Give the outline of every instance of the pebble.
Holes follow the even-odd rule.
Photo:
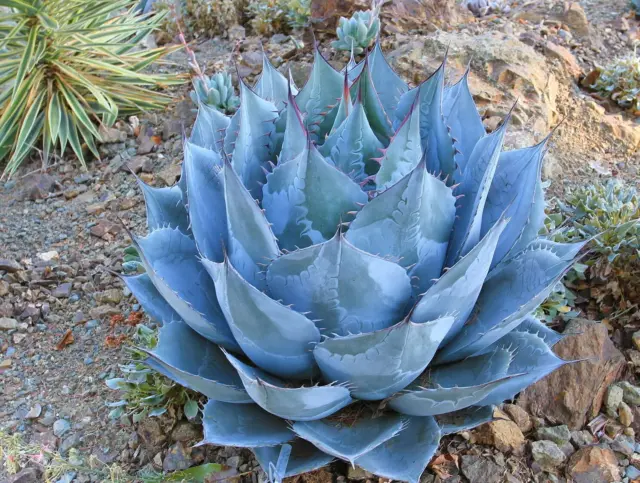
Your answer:
[[[0,317],[0,330],[14,330],[18,328],[18,323],[16,319],[4,317]]]
[[[622,388],[616,384],[611,384],[606,392],[604,403],[606,411],[609,416],[614,418],[617,417],[617,413],[619,405],[623,401],[623,397],[624,393]]]
[[[63,419],[59,419],[54,422],[53,427],[54,436],[60,437],[70,430],[71,429],[71,425],[70,424],[67,420]]]
[[[628,404],[624,402],[621,402],[618,408],[618,412],[619,420],[625,427],[630,427],[634,421],[634,416],[632,411]]]
[[[618,386],[622,388],[623,392],[623,401],[628,404],[636,406],[640,404],[640,388],[633,385],[625,381],[618,383]]]
[[[636,466],[630,465],[626,467],[626,475],[629,479],[634,480],[640,478],[640,471]]]
[[[71,449],[79,445],[81,441],[80,436],[76,434],[73,434],[64,439],[61,443],[59,449],[60,453],[64,455]]]
[[[531,450],[533,459],[544,469],[552,469],[562,464],[566,460],[566,456],[556,443],[549,441],[541,440],[543,441],[536,441],[531,443]]]
[[[37,419],[40,415],[42,411],[42,407],[40,404],[36,404],[30,408],[29,412],[25,415],[25,419]]]
[[[567,425],[559,425],[561,426],[549,427],[541,427],[536,430],[536,439],[541,440],[548,440],[554,442],[560,446],[571,440],[571,433]]]
[[[99,321],[95,319],[93,319],[86,322],[85,327],[89,329],[97,327],[99,325]]]
[[[22,267],[19,263],[14,260],[7,259],[3,258],[0,258],[0,271],[4,271],[9,273],[13,273],[17,272],[22,269]]]
[[[93,363],[94,362],[93,358],[89,357],[85,357],[83,362],[84,362],[85,365],[89,365]]]
[[[72,284],[70,283],[62,283],[55,288],[52,293],[52,296],[58,298],[69,298],[72,288]]]

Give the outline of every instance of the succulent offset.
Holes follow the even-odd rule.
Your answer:
[[[339,50],[352,51],[356,54],[362,53],[365,49],[369,47],[378,34],[380,27],[380,22],[377,9],[363,11],[356,11],[351,18],[340,17],[337,29],[337,34],[338,40],[332,42],[332,46]]]
[[[182,179],[175,187],[155,188],[140,183],[146,200],[149,235],[132,237],[147,273],[122,278],[151,317],[163,322],[157,347],[149,353],[148,365],[210,399],[203,409],[204,443],[250,448],[272,481],[318,468],[338,457],[382,477],[417,483],[443,435],[473,427],[492,418],[493,407],[566,363],[550,350],[560,337],[531,315],[569,268],[583,244],[561,244],[537,236],[546,216],[540,173],[547,140],[528,148],[502,152],[502,143],[509,121],[487,136],[464,77],[454,85],[444,85],[444,64],[418,87],[410,88],[389,66],[377,44],[361,63],[336,72],[316,48],[313,70],[305,86],[298,91],[265,59],[263,73],[253,88],[240,83],[241,108],[230,118],[202,103],[191,136],[185,141]]]
[[[194,77],[193,81],[194,85],[194,90],[190,92],[190,98],[196,105],[201,103],[219,110],[226,113],[234,113],[240,102],[239,97],[235,95],[235,91],[232,82],[231,75],[225,72],[219,72],[210,77],[205,75]]]

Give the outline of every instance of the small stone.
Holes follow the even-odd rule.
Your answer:
[[[192,465],[191,454],[191,449],[185,449],[183,443],[179,442],[170,447],[162,463],[162,467],[165,472],[171,471],[184,470],[188,468]]]
[[[45,252],[41,253],[38,253],[37,256],[40,259],[46,262],[59,260],[60,257],[58,252],[54,250]]]
[[[99,130],[100,137],[98,140],[101,144],[125,142],[127,139],[127,134],[119,129],[111,127],[107,127],[101,124]]]
[[[196,426],[186,421],[182,421],[177,423],[175,428],[172,430],[171,435],[172,440],[176,442],[184,442],[201,439],[202,433],[200,429]]]
[[[245,28],[239,25],[234,25],[228,28],[227,34],[231,42],[235,42],[240,40],[244,40],[246,37],[246,33]]]
[[[469,479],[470,483],[501,483],[508,480],[503,479],[504,469],[489,459],[481,456],[465,455],[461,457],[461,470],[463,475]]]
[[[226,459],[226,465],[230,466],[232,468],[237,468],[241,465],[242,461],[241,457],[236,455],[237,456],[232,456]]]
[[[142,172],[149,173],[153,172],[153,162],[151,158],[147,156],[134,156],[126,165],[136,174]]]
[[[105,304],[107,303],[118,304],[122,299],[123,294],[121,289],[109,289],[104,291],[96,293],[95,296],[96,300],[100,303]]]
[[[71,429],[71,425],[70,424],[67,420],[63,419],[59,419],[54,422],[53,427],[53,432],[55,436],[60,437],[70,430]]]
[[[595,440],[593,435],[589,431],[585,430],[579,431],[571,431],[571,442],[579,448],[590,445],[595,444]]]
[[[634,454],[636,445],[634,438],[620,434],[616,436],[610,446],[613,451],[620,453],[628,457],[632,456]]]
[[[620,404],[623,400],[624,393],[622,388],[616,384],[611,384],[608,388],[605,395],[604,404],[607,414],[612,417],[617,417],[617,411]]]
[[[81,440],[77,434],[73,434],[64,439],[59,446],[59,450],[62,455],[65,455],[70,449],[74,448],[80,444]]]
[[[1,481],[8,483],[37,483],[41,481],[42,472],[39,468],[29,467],[30,468],[25,468],[5,480]]]
[[[21,343],[22,341],[26,339],[26,334],[16,333],[14,333],[12,339],[13,339],[13,343],[17,345]]]
[[[374,480],[375,482],[376,476],[371,473],[357,466],[355,468],[349,464],[347,476],[348,480]]]
[[[502,408],[507,415],[509,416],[511,420],[515,422],[523,433],[525,433],[529,431],[533,428],[533,424],[531,418],[527,412],[519,406],[512,404],[504,404]]]
[[[93,363],[94,362],[93,358],[89,357],[85,357],[83,362],[84,362],[85,365],[89,365]]]
[[[16,319],[4,317],[0,317],[0,330],[12,330],[17,329],[18,325],[18,321]]]
[[[2,297],[8,295],[9,291],[9,287],[10,287],[9,283],[3,280],[0,280],[0,297]]]
[[[171,164],[158,173],[158,178],[163,181],[166,186],[173,186],[179,177],[181,173],[181,166],[178,164]]]
[[[40,415],[42,411],[42,406],[39,404],[35,404],[35,405],[31,407],[29,411],[25,416],[26,419],[37,419]]]
[[[626,476],[631,480],[635,480],[640,478],[640,471],[636,466],[630,465],[626,467]]]
[[[561,446],[567,442],[571,440],[571,433],[567,425],[561,425],[560,426],[548,427],[542,427],[537,429],[536,434],[536,439],[541,440],[547,440],[555,442],[557,445]]]
[[[623,401],[628,404],[636,406],[640,405],[640,388],[632,385],[628,382],[624,381],[617,384],[623,391]]]
[[[0,370],[7,369],[11,368],[12,364],[12,363],[11,359],[5,359],[1,361],[0,362]]]
[[[638,332],[634,332],[632,336],[632,342],[634,346],[637,350],[640,350],[640,331],[636,331]]]
[[[633,413],[629,405],[624,402],[621,402],[618,408],[618,418],[621,424],[622,424],[626,427],[630,427],[633,423],[634,419]]]
[[[85,327],[85,328],[90,329],[97,327],[99,325],[99,321],[95,319],[93,319],[86,322]]]
[[[10,273],[14,273],[19,271],[22,270],[22,266],[17,262],[13,260],[2,258],[0,258],[0,271],[4,271]]]
[[[519,454],[523,451],[525,443],[525,438],[518,426],[513,422],[509,420],[497,420],[485,424],[476,429],[472,437],[472,442],[493,446],[503,452],[512,452]]]
[[[106,220],[102,220],[90,228],[91,235],[101,238],[106,239],[108,235],[113,235],[117,233],[121,230],[121,225]]]
[[[542,440],[541,441],[536,441],[531,443],[531,450],[533,459],[540,465],[540,467],[546,470],[551,470],[561,465],[566,460],[566,456],[555,442]]]
[[[63,283],[57,286],[52,292],[52,296],[58,298],[69,298],[72,288],[72,284],[67,282],[68,283]]]
[[[612,483],[620,480],[621,476],[616,457],[612,450],[596,446],[590,446],[579,449],[570,459],[567,468],[567,474],[573,479],[574,483]]]
[[[101,306],[90,308],[89,314],[92,319],[102,319],[109,316],[116,315],[120,313],[119,309],[115,307],[107,305],[101,305]]]

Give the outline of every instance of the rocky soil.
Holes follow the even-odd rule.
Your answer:
[[[108,481],[103,466],[117,464],[130,474],[124,481],[139,481],[135,476],[141,468],[171,471],[210,461],[219,462],[256,483],[263,476],[249,453],[227,448],[191,448],[201,436],[200,428],[172,413],[135,424],[128,418],[110,421],[105,403],[119,398],[103,382],[118,375],[118,365],[129,361],[128,341],[135,329],[125,321],[138,319],[139,305],[112,272],[120,272],[124,249],[130,244],[122,225],[141,235],[146,231],[143,200],[131,171],[155,186],[172,185],[180,174],[183,126],[191,126],[195,116],[185,89],[171,110],[120,122],[115,128],[103,131],[102,158],[84,172],[70,159],[59,159],[44,173],[35,161],[0,189],[0,428],[7,434],[21,434],[27,442],[92,462],[85,471],[71,471],[61,481]],[[473,92],[488,130],[495,129],[516,100],[518,104],[507,140],[508,147],[521,147],[540,140],[559,123],[543,174],[551,183],[551,192],[560,196],[566,186],[613,175],[638,182],[640,127],[634,119],[581,88],[579,80],[596,65],[629,51],[638,37],[639,22],[627,15],[627,0],[583,2],[520,1],[508,15],[475,19],[463,14],[429,35],[395,26],[382,45],[393,66],[412,83],[421,81],[440,63],[448,46],[449,76],[454,82],[471,62]],[[605,325],[578,319],[564,329],[570,335],[556,346],[559,356],[584,361],[565,367],[523,393],[514,404],[505,404],[494,422],[446,440],[421,482],[640,482],[640,390],[634,386],[640,366],[640,345],[612,344]],[[224,67],[234,58],[241,76],[253,79],[261,70],[261,41],[277,67],[290,68],[297,83],[301,85],[311,65],[310,39],[301,34],[306,47],[279,33],[268,39],[247,36],[242,27],[234,27],[227,38],[210,40],[196,45],[196,55],[209,72]],[[317,481],[371,480],[373,476],[339,463],[303,479]],[[36,455],[18,479],[0,471],[0,481],[17,482],[43,481]],[[187,65],[183,52],[173,55],[177,70]],[[343,57],[327,49],[328,56],[341,64]],[[243,40],[236,52],[231,54],[237,41]],[[319,34],[323,46],[330,44]]]

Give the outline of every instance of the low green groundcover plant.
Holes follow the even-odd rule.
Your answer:
[[[11,176],[33,149],[40,145],[45,162],[56,149],[61,155],[69,145],[84,166],[85,160],[85,147],[96,157],[100,157],[95,140],[100,138],[98,125],[112,126],[118,116],[163,107],[171,100],[170,96],[151,89],[182,82],[178,76],[145,73],[145,69],[169,52],[171,48],[139,49],[140,41],[158,26],[162,16],[138,14],[133,0],[0,0],[0,6],[9,8],[0,12],[0,162],[7,161],[2,178]]]

